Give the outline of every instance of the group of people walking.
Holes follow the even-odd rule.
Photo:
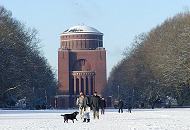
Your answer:
[[[82,93],[84,92],[80,92],[80,94],[78,98],[77,99],[76,105],[79,107],[79,113],[82,120],[83,118],[83,122],[88,122],[86,123],[90,122],[90,112],[92,109],[93,113],[93,118],[96,119],[96,118],[99,119],[99,113],[99,109],[101,109],[101,112],[100,113],[103,114],[105,113],[106,102],[104,98],[97,95],[97,92],[94,92],[93,96],[91,98],[86,96],[86,95]],[[124,102],[120,99],[118,103],[118,108],[119,108],[118,112],[121,113],[123,113]],[[132,107],[130,103],[128,105],[128,112],[132,113],[131,112]]]
[[[83,118],[83,122],[88,122],[86,123],[90,122],[90,112],[92,109],[93,113],[93,118],[96,119],[96,118],[99,119],[99,109],[101,109],[101,114],[104,114],[106,105],[105,99],[100,97],[100,96],[97,95],[97,92],[94,92],[93,97],[92,95],[91,99],[81,92],[80,91],[80,95],[77,99],[76,105],[79,107],[79,113],[82,120]]]

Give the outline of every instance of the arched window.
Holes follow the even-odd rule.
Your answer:
[[[91,70],[91,66],[87,61],[86,59],[81,59],[77,60],[74,64],[72,68],[73,71],[90,71]]]

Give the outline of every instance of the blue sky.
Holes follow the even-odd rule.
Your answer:
[[[41,49],[44,55],[52,67],[57,71],[57,51],[59,47],[60,43],[60,35],[63,31],[72,26],[77,25],[86,25],[91,26],[95,28],[104,33],[104,46],[107,51],[107,67],[108,75],[112,68],[116,63],[122,59],[122,53],[125,48],[130,46],[135,36],[143,32],[148,32],[153,28],[160,24],[166,19],[173,16],[178,13],[189,9],[190,5],[190,1],[188,0],[132,0],[48,0],[33,0],[29,1],[25,0],[1,0],[0,5],[2,5],[9,10],[12,11],[13,16],[19,20],[23,23],[28,27],[35,28],[39,31],[39,37],[41,40]]]

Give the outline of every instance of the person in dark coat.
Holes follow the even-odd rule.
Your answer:
[[[95,120],[96,116],[98,120],[99,118],[99,112],[100,102],[100,98],[97,94],[97,92],[94,92],[93,96],[92,96],[90,105],[91,105],[93,112],[93,116]]]
[[[118,104],[119,111],[117,112],[121,113],[119,112],[123,113],[123,108],[124,104],[122,100],[120,99],[119,103]]]
[[[101,114],[101,115],[104,114],[106,105],[106,102],[104,98],[102,97],[100,101]]]
[[[131,103],[128,103],[128,112],[131,113],[132,107]]]

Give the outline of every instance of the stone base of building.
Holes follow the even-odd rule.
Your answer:
[[[55,109],[62,109],[75,108],[76,106],[76,96],[70,95],[56,95],[54,98],[54,104],[53,105]]]
[[[76,104],[76,100],[79,95],[57,95],[54,97],[54,101],[51,103],[52,105],[55,109],[66,109],[73,108],[77,108]],[[107,96],[109,97],[105,97],[106,102],[106,106],[107,108],[111,108],[113,107],[113,103],[112,96]]]

